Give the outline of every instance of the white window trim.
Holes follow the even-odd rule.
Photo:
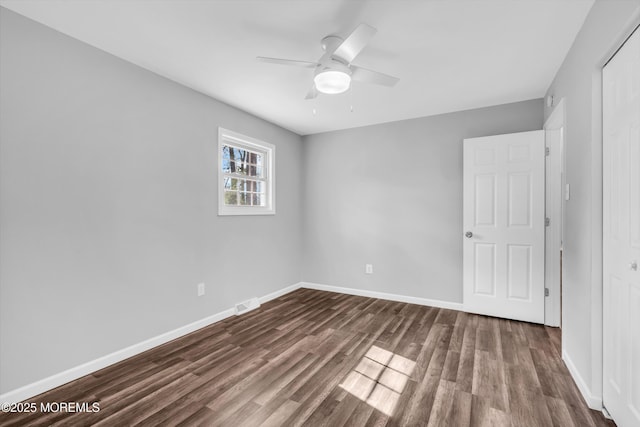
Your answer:
[[[276,197],[275,190],[275,175],[274,171],[275,163],[275,145],[253,138],[219,127],[218,132],[217,166],[218,174],[218,216],[243,215],[274,215],[276,211],[275,206]],[[224,174],[222,170],[222,149],[225,144],[230,144],[235,146],[242,147],[252,151],[257,151],[264,154],[265,160],[265,170],[266,187],[265,192],[266,202],[266,206],[229,206],[225,205],[224,196]]]

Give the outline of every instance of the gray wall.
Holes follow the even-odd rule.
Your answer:
[[[562,310],[563,350],[569,357],[594,398],[600,398],[602,393],[602,121],[601,68],[622,41],[622,37],[631,29],[633,14],[637,25],[640,0],[611,1],[596,1],[547,93],[554,96],[555,100],[565,99],[566,109],[566,180],[571,186],[571,198],[565,205],[563,268],[563,305]],[[545,118],[551,113],[552,109],[545,106]]]
[[[462,302],[462,140],[466,138],[541,129],[543,122],[542,100],[531,100],[512,104],[314,135],[304,137],[304,245],[303,279],[309,282],[453,302]],[[364,275],[364,263],[373,263],[374,275]]]
[[[0,8],[0,354],[0,394],[227,309],[240,300],[269,293],[300,281],[301,168],[302,146],[300,137],[24,18]],[[257,217],[217,217],[216,145],[218,125],[277,145],[277,215]],[[195,286],[201,281],[207,284],[207,295],[197,298]],[[246,259],[252,259],[252,268],[246,268]]]

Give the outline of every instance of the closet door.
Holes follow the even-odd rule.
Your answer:
[[[632,35],[603,69],[603,269],[604,290],[603,301],[603,403],[619,427],[640,426],[640,270],[638,266],[640,259],[640,29]]]

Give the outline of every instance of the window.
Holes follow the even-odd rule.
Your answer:
[[[219,180],[218,215],[256,215],[275,214],[275,176],[274,172],[275,156],[275,146],[219,127],[218,144],[218,162]]]

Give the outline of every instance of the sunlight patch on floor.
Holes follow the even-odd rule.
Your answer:
[[[339,386],[346,391],[387,415],[392,416],[398,401],[415,366],[415,362],[377,346],[372,346],[358,364],[355,369],[351,371]]]

